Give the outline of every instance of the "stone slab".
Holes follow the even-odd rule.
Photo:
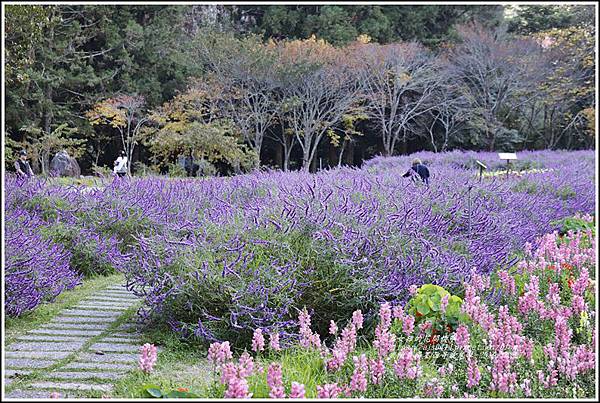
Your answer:
[[[71,352],[57,351],[5,351],[5,357],[10,358],[38,359],[49,359],[56,360],[63,359],[72,354]]]
[[[99,301],[91,301],[83,300],[78,304],[81,306],[92,306],[97,309],[108,308],[116,308],[127,309],[131,308],[134,304],[133,302],[109,301],[105,300]]]
[[[88,391],[94,391],[109,392],[113,389],[112,385],[106,384],[96,384],[76,383],[72,383],[54,382],[47,381],[43,382],[35,382],[30,385],[31,388],[44,389],[54,389],[52,390],[60,389]]]
[[[93,370],[130,370],[133,366],[138,364],[136,362],[128,363],[114,363],[92,362],[72,362],[60,368],[62,369],[70,369]]]
[[[92,351],[115,352],[139,353],[141,346],[139,345],[116,343],[108,343],[102,342],[100,343],[96,343],[88,348]]]
[[[98,330],[102,331],[108,328],[110,323],[106,322],[101,324],[87,323],[80,323],[82,324],[74,323],[64,323],[66,322],[61,323],[49,322],[39,329],[42,330],[52,329],[56,330],[58,329],[61,330],[78,330],[87,331],[91,330],[95,331]]]
[[[88,298],[80,301],[83,303],[93,303],[97,302],[112,303],[116,303],[128,305],[131,305],[136,302],[136,300],[130,299],[122,299],[124,298],[118,299],[112,296],[93,296]]]
[[[99,330],[89,330],[67,329],[53,329],[41,328],[39,329],[35,329],[27,332],[32,334],[61,336],[90,336],[88,337],[97,336],[103,332]]]
[[[133,300],[139,300],[140,298],[131,293],[125,292],[109,291],[107,292],[100,292],[95,294],[90,298],[104,297],[106,298],[123,299],[128,301]]]
[[[72,323],[83,324],[92,323],[97,324],[114,322],[115,318],[93,317],[76,317],[64,316],[60,316],[53,319],[59,323]]]
[[[142,335],[138,333],[134,333],[116,332],[118,333],[113,333],[106,337],[120,338],[127,339],[137,339]]]
[[[10,368],[14,369],[18,368],[31,369],[40,369],[49,367],[55,364],[57,362],[53,360],[42,360],[14,358],[7,358],[4,362],[5,368]]]
[[[113,311],[122,312],[128,309],[129,309],[129,307],[121,306],[113,306],[111,305],[107,306],[89,305],[79,305],[74,308],[78,309],[82,309],[93,310],[104,311],[108,310]]]
[[[7,346],[5,351],[30,351],[34,352],[47,351],[74,351],[81,348],[86,341],[80,341],[78,342],[16,342],[11,344]]]
[[[9,378],[14,377],[20,375],[26,375],[31,373],[31,371],[25,370],[5,369],[4,372],[4,376]]]
[[[116,319],[122,313],[118,312],[110,312],[99,310],[72,309],[66,309],[61,312],[62,315],[72,316],[95,317],[111,317]]]
[[[117,330],[127,332],[135,332],[138,330],[138,326],[132,323],[127,323],[118,327]]]
[[[139,355],[138,354],[118,353],[107,353],[103,355],[99,355],[92,352],[93,353],[85,353],[81,354],[77,357],[77,361],[82,362],[104,362],[127,363],[137,363]]]
[[[141,342],[139,338],[132,338],[112,337],[106,337],[101,340],[101,342],[114,343],[129,344],[133,344],[137,346],[141,346]]]
[[[60,379],[97,379],[112,380],[117,379],[124,376],[125,372],[116,372],[112,371],[94,372],[86,371],[84,372],[51,372],[46,374],[45,378]]]
[[[21,390],[17,389],[5,395],[4,397],[10,399],[45,399],[43,398],[49,399],[51,391],[37,390]],[[61,392],[61,397],[69,397],[62,394]]]
[[[27,334],[18,338],[17,340],[22,341],[46,341],[50,342],[55,341],[76,341],[87,340],[94,336],[87,335],[71,336],[53,335],[35,334],[31,335]]]

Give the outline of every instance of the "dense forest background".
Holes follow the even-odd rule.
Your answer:
[[[264,167],[313,170],[340,165],[358,165],[375,155],[451,149],[504,150],[593,147],[595,139],[594,68],[595,31],[593,6],[579,5],[476,6],[472,5],[348,5],[191,5],[187,6],[9,5],[5,7],[5,161],[9,168],[21,148],[27,149],[37,172],[47,172],[49,158],[63,148],[78,159],[83,173],[103,172],[123,149],[130,155],[134,173],[163,172],[182,175],[181,158],[194,157],[201,174],[226,174]]]

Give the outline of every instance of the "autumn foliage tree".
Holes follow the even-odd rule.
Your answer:
[[[282,79],[284,83],[283,98],[287,111],[285,118],[297,141],[302,150],[302,169],[308,171],[321,141],[331,127],[337,123],[351,108],[360,92],[360,83],[356,78],[352,55],[343,49],[338,49],[324,41],[312,37],[306,40],[297,40],[282,43],[279,47]]]
[[[150,114],[149,118],[151,125],[145,128],[145,143],[153,153],[159,165],[163,165],[180,156],[192,157],[196,161],[212,164],[218,162],[224,162],[230,165],[235,173],[252,170],[258,166],[258,156],[254,150],[243,143],[243,139],[236,125],[229,119],[219,116],[219,111],[213,107],[213,101],[207,92],[201,90],[197,87],[193,87],[155,110]]]
[[[128,158],[127,163],[127,172],[131,175],[131,167],[134,149],[142,138],[143,131],[141,131],[142,126],[149,118],[143,114],[143,109],[145,102],[144,96],[134,95],[121,95],[100,102],[94,105],[93,109],[87,112],[86,115],[92,125],[107,125],[118,130],[123,148]]]

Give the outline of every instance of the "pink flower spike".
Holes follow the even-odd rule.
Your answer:
[[[336,384],[338,383],[334,383],[332,384],[326,384],[322,386],[318,385],[317,384],[316,390],[317,388],[317,397],[321,399],[326,398],[337,398],[343,390]]]
[[[289,398],[306,398],[305,393],[305,386],[296,382],[292,382],[291,387]]]
[[[249,388],[246,379],[240,378],[232,378],[229,383],[228,388],[225,392],[224,397],[227,398],[251,398],[253,393],[249,393]]]
[[[275,332],[272,332],[270,335],[270,340],[269,344],[270,348],[274,350],[275,351],[279,351],[281,350],[280,343],[280,338],[279,333]]]
[[[50,393],[49,397],[53,399],[57,399],[62,397],[61,396],[59,392],[55,391],[54,391]]]
[[[231,352],[229,343],[230,342],[226,341],[222,343],[215,342],[211,344],[208,351],[208,361],[218,365],[224,363],[228,360],[232,359],[232,352]]]
[[[442,313],[445,313],[447,306],[448,306],[450,294],[446,294],[441,300],[440,306]]]
[[[329,333],[332,335],[336,335],[338,331],[338,328],[334,320],[331,320],[330,323],[329,329]]]
[[[157,347],[153,344],[145,343],[141,348],[139,360],[139,365],[140,369],[146,373],[150,373],[152,371],[157,359]]]
[[[353,312],[352,317],[352,322],[356,328],[358,330],[362,328],[363,324],[363,316],[361,310],[357,310]]]
[[[259,328],[254,331],[252,343],[252,350],[256,352],[263,351],[264,351],[264,347],[265,343],[264,337],[262,333],[262,329]]]

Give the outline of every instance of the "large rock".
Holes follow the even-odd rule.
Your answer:
[[[69,156],[69,155],[64,149],[56,154],[50,163],[50,172],[54,175],[58,176],[79,177],[81,173],[80,168],[75,158]]]

